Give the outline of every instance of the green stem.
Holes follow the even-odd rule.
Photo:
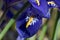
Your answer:
[[[2,39],[11,26],[15,21],[14,19],[11,19],[7,25],[6,25],[4,29],[0,34],[0,40]]]
[[[54,39],[52,40],[57,40],[57,31],[59,26],[56,26],[56,30],[54,35]]]
[[[50,13],[52,13],[51,16],[51,17],[48,24],[48,36],[49,34],[48,38],[49,36],[49,40],[53,40],[54,39],[54,35],[55,33],[56,27],[58,16],[58,10],[59,9],[55,8],[51,10],[53,11]]]
[[[60,26],[60,21],[59,16],[60,18],[60,13],[58,13],[58,15],[56,23],[56,27],[55,31],[54,38],[53,40],[57,40],[57,37]]]
[[[43,40],[44,37],[47,29],[47,25],[43,26],[43,28],[39,38],[37,39],[42,40]]]

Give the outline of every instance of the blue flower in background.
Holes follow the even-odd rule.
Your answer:
[[[37,10],[41,12],[42,13],[38,13],[43,15],[43,17],[48,17],[45,15],[47,15],[49,8],[46,0],[38,0],[40,4],[39,6],[37,2],[35,1],[37,0],[28,0],[32,5],[33,7],[37,9]]]
[[[11,8],[7,9],[6,16],[7,17],[10,19],[14,16],[14,12],[13,14],[12,9],[16,10],[17,12],[23,5],[22,1],[20,2],[19,2],[12,6]],[[19,0],[13,0],[15,1],[9,0],[4,0],[4,2],[8,2],[6,3],[10,5],[9,3],[13,3]],[[5,11],[5,4],[3,4],[2,10]],[[7,6],[8,6],[9,5],[7,5]]]
[[[33,8],[29,8],[33,11],[37,11],[33,14],[38,14],[42,17],[46,18],[50,18],[50,13],[48,13],[49,9],[49,8],[47,4],[46,0],[39,0],[40,5],[37,4],[36,0],[27,0],[33,5],[31,7]],[[23,2],[18,2],[16,5],[12,6],[15,10],[18,10],[24,5]],[[9,1],[5,0],[3,1],[6,1],[8,3],[8,2],[11,3],[16,1],[17,0],[11,1],[13,0],[7,0]],[[9,14],[11,13],[6,13]],[[7,16],[8,16],[8,15],[7,14]]]

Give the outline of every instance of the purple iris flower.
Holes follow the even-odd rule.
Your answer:
[[[22,13],[21,15],[16,22],[16,29],[21,38],[27,38],[31,37],[35,34],[36,34],[39,29],[41,28],[42,20],[43,17],[48,18],[50,17],[50,13],[48,11],[46,15],[42,14],[42,12],[36,8],[32,6],[31,6],[28,8],[27,9],[24,13],[23,11],[23,15]],[[35,17],[32,19],[34,19],[31,24],[31,26],[30,24],[28,28],[26,28],[26,25],[28,21],[28,20],[30,17],[31,16]]]
[[[42,18],[43,18],[41,14],[38,14],[42,12],[40,12],[36,9],[37,8],[31,7],[29,8],[22,14],[21,15],[16,22],[16,29],[19,35],[18,39],[19,38],[21,37],[22,38],[27,38],[31,37],[35,34],[36,34],[38,30],[42,27]],[[28,20],[30,17],[31,16],[35,17],[34,18],[34,19],[31,24],[31,26],[30,24],[28,28],[26,28],[26,25],[28,21]],[[47,13],[50,14],[50,11]],[[47,16],[47,15],[46,14],[46,16]],[[48,18],[49,18],[49,17],[48,16]],[[35,22],[35,23],[34,24],[34,22]]]
[[[37,16],[39,15],[34,15],[34,12],[28,13],[29,12],[25,12],[20,16],[18,21],[16,21],[16,29],[19,35],[23,38],[27,38],[32,36],[37,33],[37,32],[41,26],[42,22],[42,18],[40,17]],[[27,24],[29,18],[30,18],[30,14],[32,16],[34,16],[33,20],[29,26],[30,27],[26,28],[26,24]]]
[[[35,18],[34,18],[33,22],[30,24],[28,28],[26,28],[27,20],[28,19],[24,19],[20,21],[17,21],[16,24],[16,29],[19,35],[23,38],[27,38],[31,37],[35,34],[36,34],[39,29],[40,28],[42,23],[41,24],[41,20],[39,20]]]

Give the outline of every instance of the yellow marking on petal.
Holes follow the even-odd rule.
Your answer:
[[[30,17],[26,25],[26,28],[28,28],[30,24],[33,20],[33,17]]]
[[[40,3],[39,0],[36,0],[36,2],[38,5],[39,7]]]
[[[47,3],[49,4],[56,4],[52,1],[51,1],[49,2]]]

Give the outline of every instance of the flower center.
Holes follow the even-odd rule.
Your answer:
[[[33,17],[30,17],[26,25],[26,28],[28,28],[30,24],[33,20]]]

